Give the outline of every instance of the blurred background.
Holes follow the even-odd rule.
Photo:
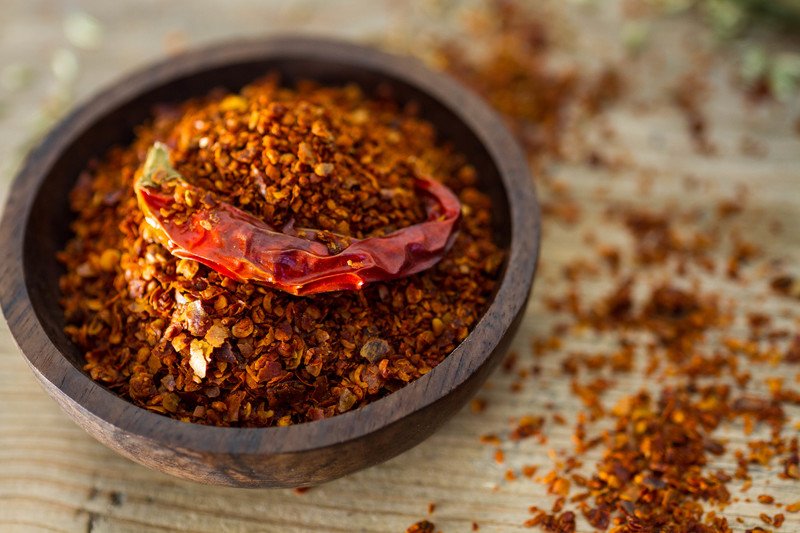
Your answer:
[[[300,0],[291,2],[233,0],[222,5],[208,0],[188,4],[146,0],[109,3],[100,1],[12,0],[5,2],[0,20],[0,128],[3,136],[0,145],[0,173],[6,182],[24,149],[68,108],[131,69],[187,48],[238,36],[254,36],[286,32],[301,32],[337,36],[367,42],[432,60],[443,38],[474,33],[476,25],[491,26],[491,22],[480,22],[478,12],[490,2],[478,0],[417,0],[409,2]],[[732,51],[744,82],[753,86],[765,81],[781,101],[793,97],[800,75],[800,57],[789,39],[800,34],[800,0],[569,0],[559,9],[556,2],[518,2],[553,16],[547,33],[560,45],[548,55],[569,56],[569,60],[599,63],[651,53],[643,62],[663,62],[670,59],[684,60],[687,44],[700,53],[705,45]],[[598,34],[603,42],[599,47],[591,47]],[[473,52],[487,44],[473,42]],[[574,26],[564,26],[565,19],[572,19]]]

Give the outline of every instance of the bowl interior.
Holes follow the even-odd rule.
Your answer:
[[[291,84],[298,80],[311,79],[327,85],[358,84],[371,96],[381,84],[390,86],[395,99],[401,103],[414,102],[419,105],[420,115],[434,124],[441,140],[452,143],[456,150],[464,154],[477,171],[482,189],[491,196],[494,205],[493,216],[494,234],[499,246],[509,249],[511,236],[509,201],[497,166],[479,138],[445,102],[381,69],[334,59],[299,58],[250,58],[186,71],[170,77],[168,81],[153,84],[100,113],[79,132],[50,166],[35,196],[25,227],[23,257],[26,287],[34,310],[46,334],[76,368],[81,369],[83,356],[63,332],[64,318],[58,302],[60,295],[58,280],[65,270],[55,258],[57,252],[63,248],[71,233],[68,222],[75,217],[69,207],[68,196],[80,173],[92,158],[102,157],[110,146],[132,142],[135,126],[150,119],[154,105],[166,103],[177,103],[192,97],[203,95],[216,88],[235,90],[269,72],[279,72],[284,83]]]

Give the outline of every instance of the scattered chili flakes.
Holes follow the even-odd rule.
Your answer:
[[[413,524],[406,529],[406,533],[435,533],[435,524],[427,520],[422,520]]]
[[[782,475],[788,479],[800,480],[800,454],[798,451],[798,438],[796,437],[791,439],[789,447],[789,452],[783,463],[784,466]]]
[[[513,441],[520,440],[539,434],[541,431],[545,421],[544,417],[536,415],[529,415],[521,418],[516,427],[511,433],[509,438]]]
[[[751,381],[749,365],[800,360],[800,339],[793,342],[785,352],[762,346],[761,339],[782,339],[765,317],[749,316],[750,339],[724,339],[716,353],[706,353],[706,339],[720,335],[734,321],[736,307],[699,283],[683,283],[694,271],[744,283],[746,268],[763,259],[761,250],[735,233],[729,236],[730,250],[723,252],[719,244],[730,220],[746,209],[745,193],[720,203],[713,214],[674,207],[660,210],[615,205],[605,214],[609,223],[619,222],[631,237],[632,253],[617,246],[597,245],[594,235],[585,241],[594,254],[565,263],[559,275],[567,287],[561,296],[544,295],[547,310],[572,317],[572,324],[562,321],[530,344],[535,359],[558,353],[561,372],[571,377],[571,391],[586,408],[578,414],[573,437],[575,456],[551,456],[557,468],[539,479],[555,497],[551,512],[532,505],[532,517],[523,525],[553,531],[575,531],[575,513],[564,508],[574,504],[591,527],[623,533],[646,531],[731,531],[726,518],[703,508],[708,504],[723,508],[733,502],[727,485],[734,479],[741,479],[743,491],[752,484],[748,471],[752,464],[767,465],[781,457],[785,478],[799,475],[790,440],[778,437],[787,420],[782,405],[794,399],[782,381],[768,381],[770,398],[746,390]],[[505,116],[525,146],[546,194],[542,205],[545,221],[558,221],[568,228],[583,218],[585,209],[566,182],[548,176],[546,162],[566,159],[561,137],[569,130],[564,118],[590,84],[582,69],[547,69],[552,43],[545,24],[530,17],[521,2],[490,2],[483,42],[486,55],[474,61],[450,44],[441,52],[446,67],[489,99]],[[700,72],[687,74],[673,95],[686,120],[696,150],[707,155],[714,151],[703,103],[709,93]],[[729,444],[713,435],[717,428],[741,420],[750,432],[765,424],[774,433],[770,440],[749,442],[745,450],[735,450],[736,472],[709,469],[712,458],[731,452]],[[607,373],[633,373],[641,357],[645,358],[644,374],[671,380],[662,387],[625,395],[611,408],[603,402],[606,391],[618,388]],[[578,328],[613,337],[620,347],[613,353],[561,352],[563,343]],[[584,301],[582,282],[601,278],[609,273],[615,286],[595,304]],[[572,159],[601,170],[609,159],[592,146]],[[588,476],[569,471],[579,467],[581,454],[599,447],[601,456]],[[512,431],[509,441],[545,432],[538,420],[527,420]],[[773,290],[791,295],[796,282],[788,275],[772,280]],[[601,419],[612,425],[598,436],[588,435],[590,424]],[[610,77],[610,102],[617,98],[625,85]],[[647,271],[667,271],[670,275],[654,281]],[[720,253],[728,253],[719,273],[716,260]],[[537,470],[534,466],[521,474],[532,478]],[[569,497],[571,487],[580,487],[582,491]],[[519,365],[519,355],[506,366]],[[773,527],[783,521],[769,517]],[[696,189],[698,180],[686,180]],[[603,113],[601,104],[593,112]]]
[[[481,443],[486,444],[494,445],[496,446],[502,443],[501,439],[495,434],[485,434],[481,435],[479,439]]]
[[[527,478],[532,479],[536,473],[538,469],[538,465],[523,465],[522,469],[521,470],[522,475]]]
[[[771,504],[775,501],[773,496],[765,494],[760,494],[762,495],[758,495],[757,500],[758,498],[759,503],[766,504]]]
[[[545,21],[529,16],[523,3],[499,0],[487,2],[486,20],[492,20],[463,39],[468,42],[480,41],[485,55],[473,61],[458,40],[451,39],[436,50],[439,65],[483,95],[506,119],[527,151],[539,159],[563,156],[563,137],[569,114],[573,111],[582,111],[589,116],[595,115],[615,102],[624,91],[624,80],[618,68],[608,66],[589,75],[571,66],[560,67],[549,61],[552,39]],[[542,209],[546,212],[552,208],[561,214],[567,223],[574,223],[580,214],[577,204],[542,201]]]
[[[523,525],[527,527],[535,527],[537,526],[546,531],[561,533],[571,533],[576,531],[576,517],[573,512],[567,511],[557,515],[548,515],[545,511],[540,511],[535,517],[524,522]]]
[[[773,278],[770,283],[772,290],[777,293],[787,297],[800,298],[800,281],[793,276],[789,275],[782,275]]]
[[[570,481],[566,478],[560,477],[553,480],[549,487],[548,491],[563,498],[567,496],[569,492],[570,488]]]
[[[472,413],[476,414],[481,413],[485,411],[487,406],[487,402],[484,398],[476,397],[471,400],[470,405],[470,409]]]
[[[693,71],[686,74],[680,79],[674,92],[674,100],[676,105],[683,113],[687,124],[687,128],[698,152],[705,154],[712,154],[717,150],[709,138],[709,132],[708,121],[702,106],[703,101],[708,97],[708,88],[706,80],[702,74]]]
[[[796,335],[786,351],[783,358],[784,362],[793,364],[800,363],[800,335]]]
[[[497,448],[499,449],[496,449],[493,456],[496,463],[499,464],[503,464],[505,461],[505,454],[502,449]]]

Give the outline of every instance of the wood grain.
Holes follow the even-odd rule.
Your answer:
[[[509,391],[515,376],[498,371],[478,394],[489,402],[486,412],[476,415],[464,409],[421,445],[388,462],[299,495],[287,490],[246,490],[205,487],[152,472],[116,455],[76,427],[39,387],[0,322],[0,530],[41,531],[360,531],[369,532],[402,531],[413,522],[428,517],[445,533],[469,531],[474,520],[483,532],[522,532],[528,505],[550,506],[552,499],[541,484],[529,481],[505,482],[504,469],[537,463],[545,472],[551,463],[548,450],[570,449],[570,426],[549,425],[546,446],[529,441],[505,445],[507,465],[496,465],[491,447],[477,443],[480,433],[508,433],[512,417],[547,412],[547,405],[554,402],[566,415],[579,409],[559,364],[571,349],[603,351],[607,344],[576,335],[558,352],[541,360],[542,373],[537,380],[526,380],[519,394]],[[740,92],[729,88],[731,58],[719,57],[708,113],[712,140],[719,145],[719,155],[711,158],[696,154],[686,134],[684,120],[672,105],[668,91],[687,65],[681,58],[678,70],[664,67],[678,43],[697,44],[698,28],[684,20],[672,20],[651,52],[627,67],[639,70],[645,80],[608,117],[622,144],[642,166],[657,171],[650,194],[643,194],[639,171],[612,173],[569,164],[557,169],[559,178],[573,185],[577,200],[586,210],[578,227],[566,227],[549,220],[545,226],[540,275],[528,311],[511,348],[519,352],[521,364],[531,366],[530,339],[547,335],[551,324],[557,321],[542,305],[543,296],[559,291],[559,268],[576,257],[588,257],[583,236],[590,230],[607,240],[629,246],[625,232],[602,223],[601,211],[612,201],[639,201],[656,208],[678,202],[711,209],[719,199],[732,197],[740,184],[750,184],[747,207],[736,222],[744,237],[757,242],[770,255],[795,265],[800,263],[800,233],[796,229],[800,214],[800,141],[792,128],[800,112],[798,105],[769,103],[755,108],[744,105]],[[79,92],[88,94],[98,83],[160,52],[161,45],[150,36],[167,32],[181,10],[169,3],[111,14],[113,3],[86,3],[107,21],[133,16],[140,23],[120,25],[117,52],[97,52],[89,59]],[[235,18],[242,5],[232,1],[230,11],[215,17],[211,4],[198,3],[198,33],[188,32],[193,40],[277,27],[297,20],[278,16],[277,4],[266,4],[259,16]],[[556,13],[572,18],[582,30],[575,54],[611,55],[621,29],[618,12],[613,9],[583,12],[560,1]],[[366,35],[387,29],[381,10],[392,13],[390,5],[370,1],[354,8],[366,16],[353,26],[347,24],[353,11],[307,3],[318,9],[300,23],[301,27],[350,35]],[[0,18],[0,38],[17,39],[13,54],[47,63],[43,26],[57,35],[60,19],[37,23],[24,2],[14,8],[22,19],[15,29]],[[726,294],[746,309],[761,310],[797,331],[798,304],[766,295],[766,280],[749,271],[754,286],[725,286]],[[753,487],[742,495],[734,484],[733,496],[754,499],[760,493],[771,493],[784,504],[799,499],[797,486],[778,480],[778,465],[753,470]],[[24,122],[24,109],[44,97],[45,85],[16,99],[20,104],[0,129],[0,150],[9,150]],[[778,510],[742,501],[723,511],[737,531],[761,525],[758,514]],[[644,387],[657,388],[660,384],[637,374],[618,377],[607,403]],[[765,157],[744,156],[739,148],[744,136],[755,137],[766,149]],[[723,433],[734,448],[743,446],[742,428],[733,427]],[[800,531],[800,514],[788,514],[781,531]],[[609,287],[601,281],[585,288],[587,299],[604,293]],[[703,185],[688,196],[683,186],[684,177],[692,175]],[[776,373],[767,367],[753,367],[754,381]],[[731,468],[734,460],[726,455],[709,467]],[[776,237],[768,229],[772,221],[783,223],[784,231]],[[608,190],[608,198],[598,204],[594,192],[599,186]],[[404,30],[417,28],[418,18],[406,16]],[[798,408],[788,412],[793,424],[800,420]],[[10,60],[11,46],[0,46],[0,53]],[[428,502],[437,503],[435,513],[427,517]],[[600,135],[602,128],[588,125],[589,134]],[[599,455],[584,458],[589,470]]]

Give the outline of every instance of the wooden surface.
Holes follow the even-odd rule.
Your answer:
[[[567,415],[581,409],[559,367],[564,355],[574,349],[603,351],[604,341],[575,333],[558,353],[542,358],[539,378],[525,380],[518,394],[510,391],[515,375],[497,371],[478,396],[487,399],[487,411],[476,415],[465,409],[422,445],[384,464],[300,494],[284,490],[258,491],[204,487],[152,472],[113,453],[75,426],[41,390],[12,342],[4,324],[0,326],[0,530],[71,531],[402,531],[413,522],[428,517],[442,532],[469,531],[474,520],[484,532],[529,531],[521,527],[532,504],[548,507],[552,501],[544,485],[530,480],[504,481],[505,469],[533,463],[549,471],[551,450],[570,450],[571,426],[548,424],[546,445],[530,440],[504,444],[506,465],[495,464],[493,447],[478,443],[478,436],[490,432],[507,435],[513,417],[547,412],[552,403]],[[619,173],[593,169],[581,164],[563,164],[552,170],[558,179],[569,184],[584,213],[577,227],[546,220],[541,270],[528,312],[513,345],[523,366],[531,367],[530,339],[547,335],[551,324],[558,321],[543,305],[544,296],[560,293],[560,267],[576,258],[589,257],[584,240],[588,229],[608,242],[628,243],[626,234],[617,226],[602,226],[600,213],[613,201],[642,202],[649,206],[692,205],[711,210],[720,198],[732,198],[740,185],[748,185],[746,209],[733,221],[743,236],[761,246],[768,256],[783,258],[797,276],[800,259],[800,139],[793,130],[800,111],[796,102],[747,107],[739,91],[730,87],[730,62],[725,51],[715,51],[712,94],[707,104],[711,140],[719,147],[715,157],[698,154],[689,140],[682,115],[675,107],[669,90],[689,67],[686,49],[698,46],[697,28],[682,17],[659,26],[655,50],[629,65],[640,82],[607,117],[617,133],[614,146],[623,146],[637,164]],[[174,4],[139,2],[123,7],[97,0],[84,3],[86,9],[105,22],[107,49],[79,52],[80,70],[73,90],[82,96],[126,70],[160,54],[179,39],[178,26],[191,44],[222,36],[296,27],[355,37],[389,36],[413,27],[409,21],[452,15],[432,1],[415,4],[415,13],[398,13],[380,2],[366,2],[343,9],[317,2],[299,2],[283,9],[275,2],[260,3],[256,14],[234,1],[221,13],[210,2],[197,4],[189,18]],[[11,1],[0,19],[0,66],[19,61],[34,65],[37,74],[30,89],[11,98],[0,124],[0,157],[6,184],[15,151],[38,120],[35,115],[59,83],[47,70],[53,52],[63,45],[61,3]],[[590,61],[596,56],[615,56],[622,27],[616,7],[598,12],[561,2],[563,16],[581,24],[566,52]],[[798,303],[768,295],[760,270],[746,270],[751,287],[708,281],[744,308],[765,312],[787,327],[797,331]],[[753,484],[746,497],[768,492],[784,503],[798,500],[797,485],[777,479],[777,463],[770,469],[752,468]],[[758,513],[778,511],[756,503],[738,502],[724,511],[738,531],[761,524]],[[606,398],[608,404],[641,388],[659,386],[636,373],[617,377]],[[722,431],[733,449],[744,445],[741,426]],[[609,289],[602,277],[584,288],[588,299]],[[788,514],[781,531],[800,531],[800,514]],[[741,153],[748,138],[757,140],[761,154]],[[775,374],[773,369],[753,366],[754,381]],[[732,469],[735,462],[726,455],[710,466]],[[586,136],[602,137],[600,124],[586,125]],[[789,430],[800,418],[798,407],[791,407]],[[590,466],[599,456],[598,449],[584,460]],[[775,222],[784,227],[776,236],[769,229]],[[437,504],[433,515],[427,516],[430,502]],[[687,193],[686,181],[700,184]],[[735,483],[731,485],[733,496],[742,496]],[[599,201],[597,188],[608,191]],[[796,387],[792,373],[786,383]]]
[[[30,153],[10,191],[0,227],[0,248],[7,252],[0,260],[0,302],[11,332],[45,389],[81,427],[112,449],[146,466],[190,480],[239,487],[296,487],[320,484],[386,460],[420,443],[454,414],[472,397],[504,356],[524,312],[538,257],[540,227],[539,212],[525,156],[500,118],[486,104],[454,82],[426,68],[423,63],[334,39],[286,38],[249,40],[191,51],[148,68],[121,81],[70,114]],[[461,153],[468,154],[485,190],[501,210],[494,219],[498,244],[508,250],[507,263],[493,300],[467,339],[433,371],[379,402],[316,423],[266,428],[219,428],[180,422],[145,410],[119,398],[91,380],[81,370],[83,358],[65,333],[62,310],[50,304],[58,300],[61,269],[55,258],[68,239],[68,220],[72,218],[66,199],[89,158],[127,140],[135,126],[149,119],[153,105],[163,104],[165,96],[178,102],[205,95],[219,86],[237,87],[249,82],[254,71],[280,73],[282,80],[307,79],[338,85],[359,82],[367,93],[384,84],[393,84],[398,102],[414,102],[442,135]]]

